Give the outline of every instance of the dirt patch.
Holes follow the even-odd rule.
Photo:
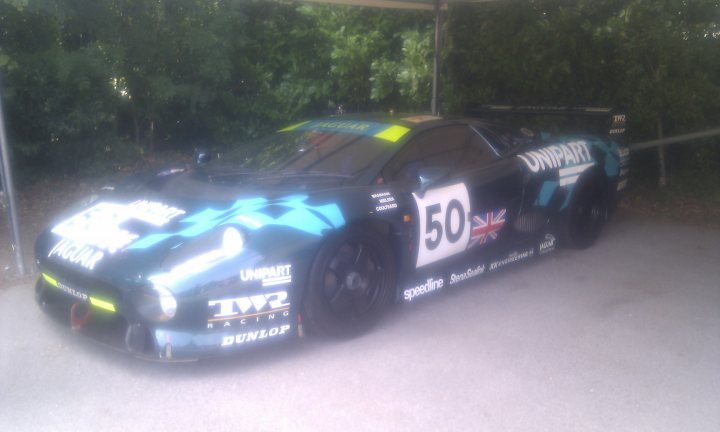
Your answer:
[[[720,229],[720,201],[709,199],[704,199],[694,196],[683,195],[677,192],[671,193],[653,188],[637,187],[628,190],[620,204],[621,209],[629,211],[649,217],[685,224]]]
[[[26,273],[34,274],[36,270],[33,255],[33,247],[34,241],[40,231],[49,224],[52,218],[65,208],[92,192],[93,186],[89,181],[73,179],[39,179],[30,184],[21,188],[16,192],[17,215],[20,226],[20,237]],[[15,260],[16,254],[12,246],[9,221],[7,211],[3,211],[0,215],[0,245],[0,286],[8,285],[19,279]]]

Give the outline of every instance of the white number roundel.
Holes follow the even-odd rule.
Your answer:
[[[458,184],[427,190],[421,198],[416,193],[412,193],[418,208],[419,217],[418,254],[416,267],[420,267],[464,251],[468,243],[471,232],[471,224],[468,214],[470,203],[467,187],[463,182]]]

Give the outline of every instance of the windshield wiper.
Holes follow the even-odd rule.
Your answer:
[[[210,179],[217,178],[229,177],[242,176],[251,176],[259,174],[259,172],[255,170],[249,170],[240,168],[226,167],[214,167],[202,169],[200,172],[205,175]]]
[[[352,178],[355,176],[344,174],[319,171],[296,171],[292,170],[270,171],[265,171],[251,170],[240,168],[225,167],[221,168],[206,169],[204,173],[210,181],[230,178],[235,177],[242,177],[242,181],[259,181],[277,179],[302,178],[312,177],[321,178]]]
[[[346,174],[328,172],[320,171],[302,171],[285,170],[274,173],[263,173],[270,177],[280,177],[284,178],[299,177],[317,177],[340,178],[353,178],[354,176]]]

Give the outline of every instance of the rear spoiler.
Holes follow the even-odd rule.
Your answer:
[[[501,105],[482,105],[466,109],[466,116],[483,118],[505,116],[561,116],[570,119],[584,118],[597,119],[601,123],[594,128],[601,127],[595,133],[623,143],[627,127],[626,115],[624,110],[608,107],[577,107],[555,106],[523,106]]]

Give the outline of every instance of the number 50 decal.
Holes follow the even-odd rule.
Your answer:
[[[421,199],[417,194],[413,195],[417,205],[419,216],[419,241],[416,267],[420,267],[464,251],[470,238],[471,228],[468,213],[470,206],[469,194],[465,184],[460,183],[454,185],[428,190]]]

